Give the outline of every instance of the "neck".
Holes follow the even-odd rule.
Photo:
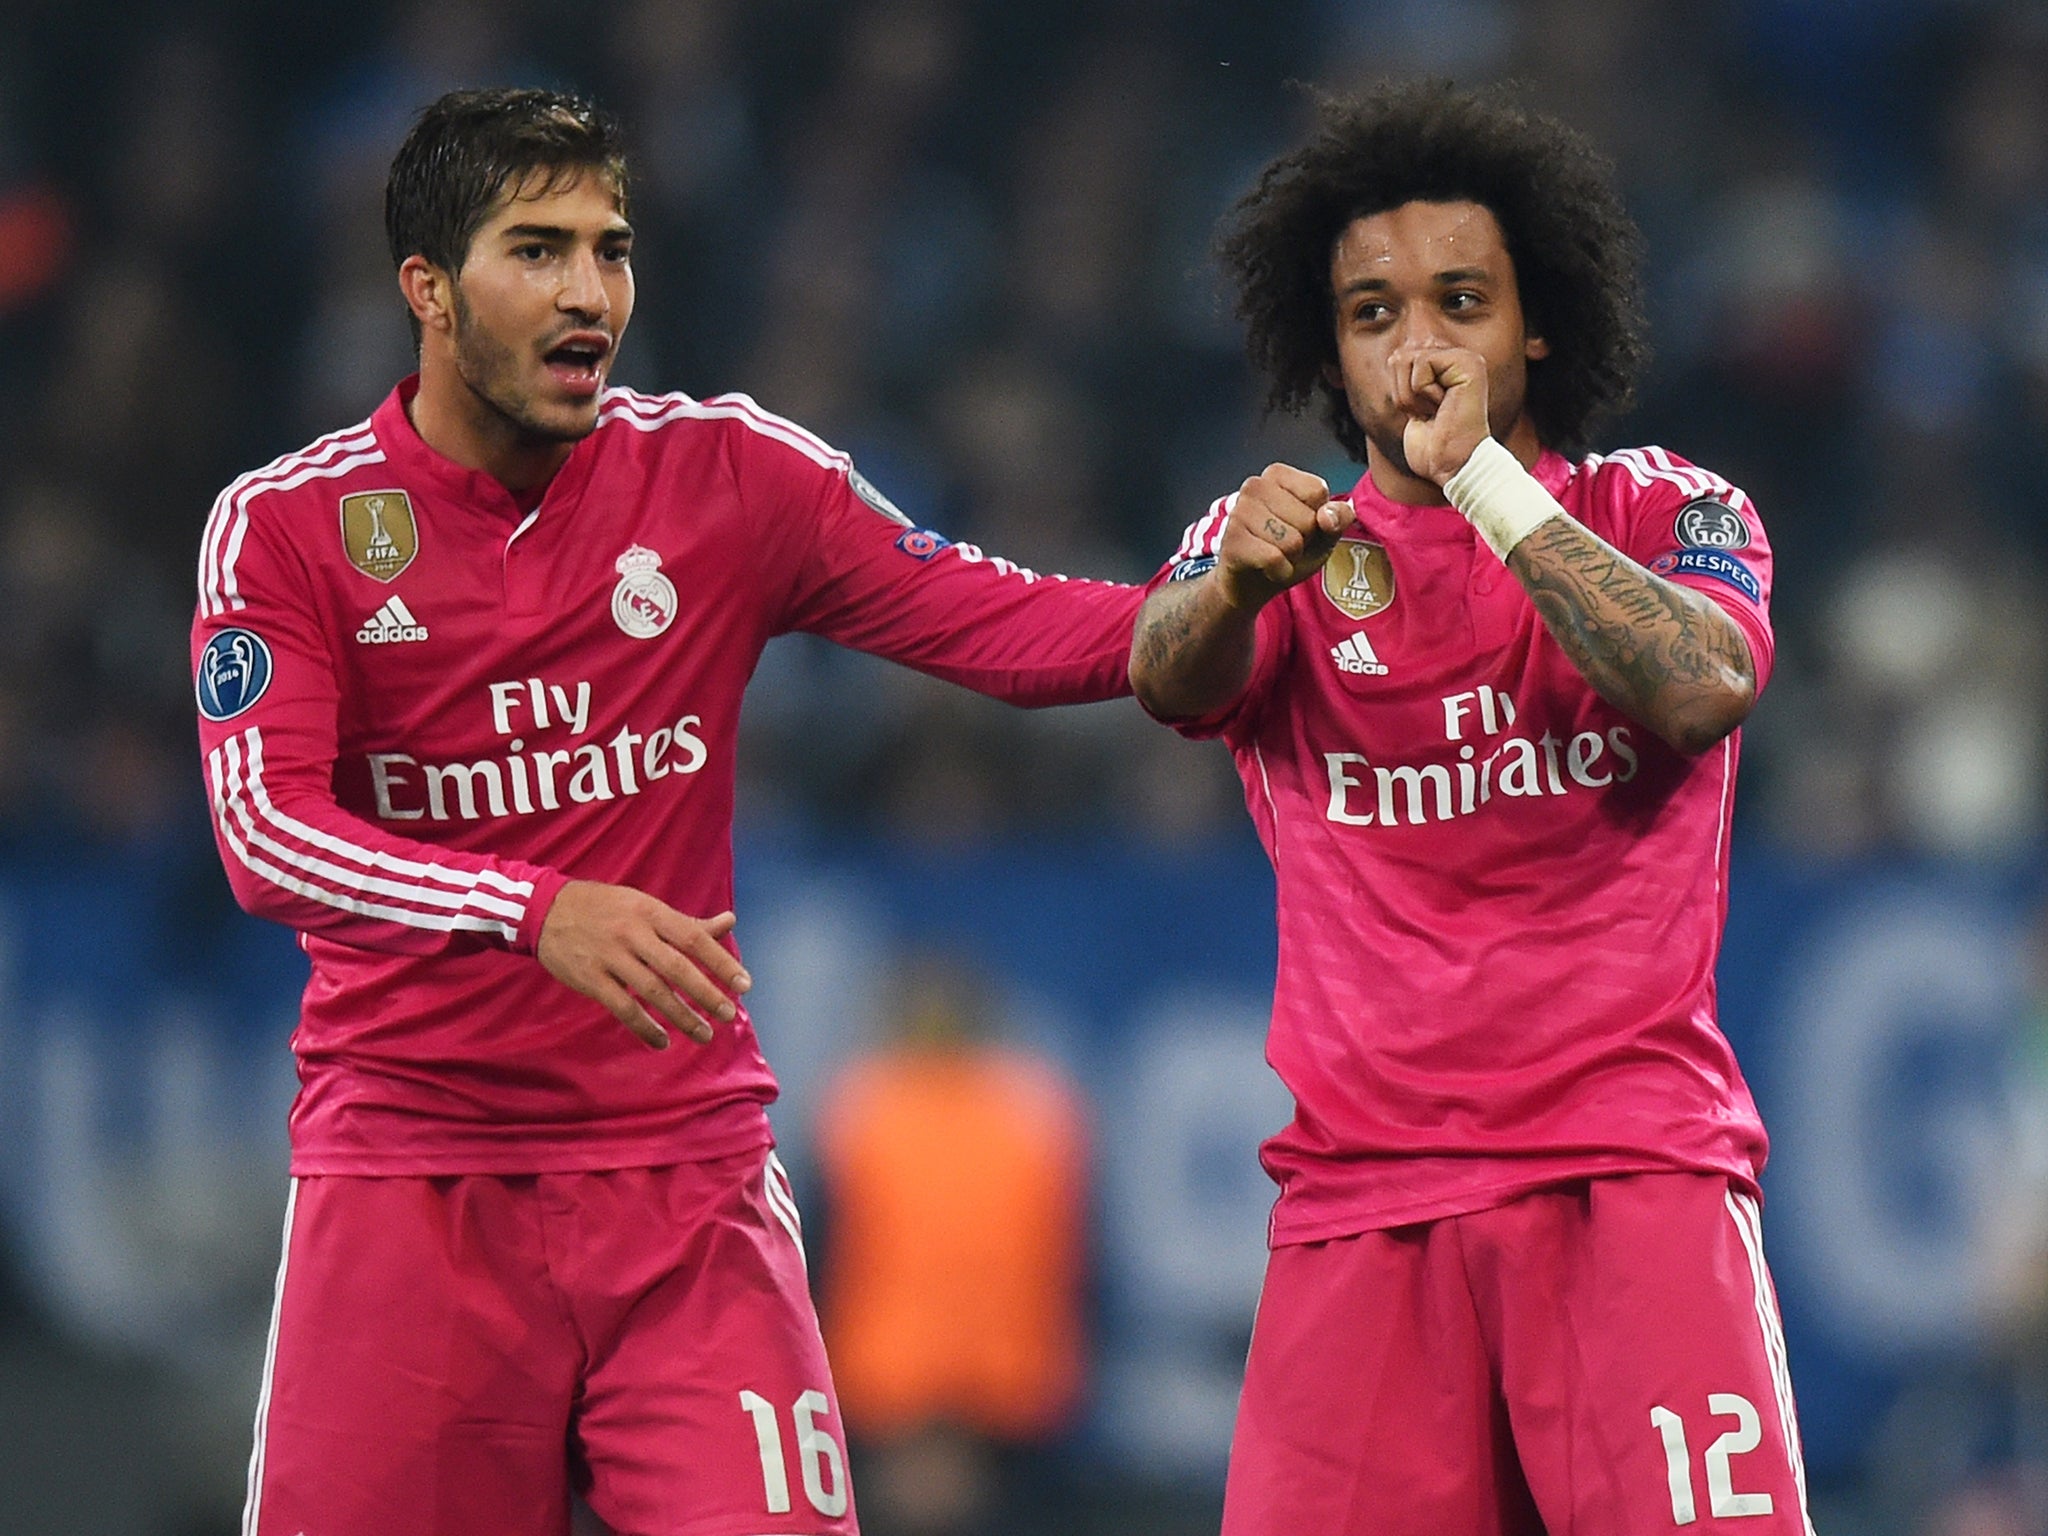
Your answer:
[[[420,385],[407,410],[414,428],[429,447],[460,466],[491,476],[519,500],[545,487],[573,451],[575,443],[539,436],[518,424],[472,388],[450,360],[424,352],[421,360]]]

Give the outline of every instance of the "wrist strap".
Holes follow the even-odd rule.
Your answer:
[[[1490,436],[1477,446],[1464,466],[1443,485],[1447,497],[1503,561],[1519,542],[1544,522],[1567,513],[1534,476],[1524,469],[1509,449]]]

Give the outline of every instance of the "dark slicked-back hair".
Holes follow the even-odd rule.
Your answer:
[[[1225,222],[1217,252],[1235,287],[1249,356],[1268,381],[1267,407],[1298,413],[1315,403],[1346,452],[1364,462],[1367,442],[1331,372],[1338,362],[1331,264],[1336,242],[1353,221],[1416,202],[1474,202],[1493,212],[1511,256],[1528,330],[1548,342],[1549,356],[1530,362],[1526,408],[1543,442],[1574,458],[1587,451],[1594,422],[1628,409],[1646,353],[1640,289],[1641,237],[1615,189],[1611,165],[1579,134],[1552,118],[1528,112],[1499,90],[1461,91],[1446,82],[1383,84],[1355,98],[1319,97],[1319,126],[1308,142],[1270,164]]]
[[[627,208],[628,178],[622,131],[615,118],[581,98],[539,89],[491,88],[449,92],[424,109],[393,159],[384,196],[387,242],[395,266],[417,253],[449,273],[459,273],[475,236],[507,190],[543,193],[593,171],[609,181],[623,215]]]

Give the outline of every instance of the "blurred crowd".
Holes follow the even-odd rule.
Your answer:
[[[14,0],[0,53],[0,808],[0,843],[121,845],[190,830],[198,815],[185,642],[194,543],[213,496],[234,475],[366,413],[411,362],[380,223],[384,167],[413,110],[451,84],[518,80],[587,90],[625,117],[637,148],[640,304],[619,381],[702,396],[739,388],[837,444],[916,519],[1041,569],[1142,579],[1209,500],[1277,456],[1344,480],[1356,473],[1311,426],[1262,418],[1207,251],[1216,219],[1307,119],[1302,82],[1338,89],[1382,73],[1513,79],[1610,151],[1648,236],[1655,364],[1638,409],[1603,445],[1657,441],[1741,483],[1758,501],[1779,549],[1777,680],[1750,730],[1745,822],[1820,857],[1895,847],[1969,856],[2012,848],[2048,820],[2042,487],[2048,484],[2048,9],[2007,0],[1269,0],[1254,7],[1206,0],[639,0],[573,13],[532,0],[414,0],[348,7],[225,0],[154,6]],[[1193,838],[1242,813],[1221,752],[1184,745],[1121,705],[1027,718],[803,640],[775,647],[751,698],[741,815],[755,828],[859,829],[938,841],[1044,830]]]

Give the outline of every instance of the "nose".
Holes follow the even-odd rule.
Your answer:
[[[1399,345],[1424,350],[1434,350],[1449,344],[1439,323],[1440,317],[1433,305],[1412,304],[1405,307],[1400,322]]]
[[[609,294],[603,279],[598,257],[593,251],[579,251],[565,266],[562,286],[558,294],[557,305],[561,310],[593,319],[602,318],[609,309]]]

